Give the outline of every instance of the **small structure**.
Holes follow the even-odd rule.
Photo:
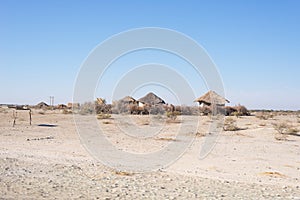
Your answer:
[[[130,96],[127,96],[119,100],[120,102],[130,104],[136,104],[137,102],[134,98]]]
[[[161,104],[165,104],[165,101],[161,98],[154,94],[154,93],[151,92],[149,93],[145,96],[139,99],[139,100],[137,101],[142,102],[146,104],[153,105]]]
[[[42,102],[38,103],[35,107],[35,108],[40,109],[46,109],[50,107],[49,105],[44,102]]]
[[[119,100],[113,102],[112,107],[113,112],[114,114],[125,113],[130,113],[131,108],[132,106],[136,106],[138,104],[136,100],[132,97],[131,96],[127,96]]]
[[[225,104],[231,102],[213,91],[210,91],[195,100],[194,101],[194,102],[198,102],[200,107],[200,112],[205,115],[213,112],[214,114],[219,113],[224,113],[224,108]]]
[[[198,102],[200,107],[207,106],[215,105],[220,106],[225,106],[225,103],[229,103],[230,101],[221,96],[215,92],[214,91],[210,91],[195,100],[194,101],[194,102]]]

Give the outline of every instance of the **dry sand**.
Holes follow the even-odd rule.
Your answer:
[[[296,127],[300,128],[300,119],[295,115],[277,116],[272,119],[262,120],[253,116],[237,118],[237,125],[244,130],[221,132],[217,140],[215,147],[205,159],[198,159],[201,146],[206,137],[211,137],[206,133],[211,120],[207,117],[200,117],[200,125],[198,132],[207,136],[195,136],[197,130],[193,133],[187,132],[186,137],[195,137],[195,141],[187,150],[184,155],[172,165],[153,172],[141,173],[132,173],[120,172],[109,168],[92,158],[82,146],[76,131],[72,115],[61,114],[57,111],[47,111],[43,114],[37,110],[33,110],[33,124],[29,127],[27,112],[20,111],[16,126],[12,128],[12,110],[6,109],[0,109],[0,199],[75,199],[79,198],[90,199],[244,199],[300,199],[300,137],[295,135],[289,135],[285,141],[276,140],[274,136],[276,132],[271,124],[281,121],[286,121]],[[181,142],[172,140],[178,127],[193,120],[198,120],[197,116],[183,116],[180,123],[166,123],[161,134],[137,142],[131,137],[121,134],[117,126],[123,119],[124,123],[128,117],[119,115],[112,119],[98,120],[111,143],[128,152],[151,152],[163,147],[170,142]],[[152,124],[148,116],[132,116],[131,118],[142,129]],[[53,127],[43,126],[37,126],[40,124],[50,124],[57,125]]]

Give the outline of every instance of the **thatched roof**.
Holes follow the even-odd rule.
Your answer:
[[[219,105],[225,105],[226,102],[229,103],[229,100],[228,100],[223,97],[219,95],[215,92],[214,91],[210,91],[208,92],[202,96],[198,98],[195,100],[193,101],[195,102],[199,102],[199,104],[203,103],[207,105],[210,105],[214,103],[214,104]]]
[[[44,102],[41,102],[39,103],[34,107],[38,108],[42,108],[49,107],[49,105]]]
[[[151,92],[149,93],[145,96],[139,99],[138,101],[152,105],[161,104],[165,104],[165,101],[153,93]]]
[[[119,102],[128,103],[136,103],[136,101],[133,97],[129,96],[127,96],[119,100]]]

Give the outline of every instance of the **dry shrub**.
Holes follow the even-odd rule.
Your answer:
[[[179,111],[175,111],[171,112],[170,111],[166,112],[166,114],[167,118],[172,120],[176,120],[177,116],[181,114]]]
[[[235,108],[237,113],[236,114],[236,115],[241,116],[249,116],[250,114],[250,113],[246,107],[242,105],[238,104],[240,105],[235,106],[234,108]]]
[[[177,111],[180,111],[182,115],[199,115],[199,108],[196,106],[183,106],[185,105],[179,107],[181,108],[179,109],[177,105],[175,110]]]
[[[287,134],[293,135],[297,135],[297,134],[299,131],[299,129],[295,127],[290,127],[289,129],[288,127]]]
[[[111,114],[112,112],[112,106],[111,104],[107,104],[103,103],[104,104],[98,104],[96,101],[95,104],[95,109],[97,114],[102,114],[100,113],[107,114]],[[105,103],[105,100],[104,101]]]
[[[237,131],[241,129],[239,128],[238,128],[236,124],[236,120],[232,118],[228,117],[230,118],[226,118],[224,123],[223,130],[226,131]]]
[[[133,176],[134,174],[134,173],[122,171],[115,171],[116,176],[117,175],[126,176]]]
[[[64,109],[62,112],[62,114],[72,114],[73,113],[72,110]]]
[[[181,114],[179,111],[175,111],[171,112],[170,111],[166,112],[166,114],[167,118],[166,123],[181,123],[181,121],[179,120],[177,120],[177,116]]]
[[[298,135],[296,134],[300,131],[295,127],[294,127],[290,124],[286,122],[279,122],[277,123],[273,123],[273,127],[277,132],[275,136],[275,139],[280,140],[286,140],[288,135]]]
[[[111,118],[111,114],[104,114],[102,113],[97,115],[97,119],[101,120],[102,119],[107,119]]]
[[[101,123],[106,124],[112,124],[112,122],[108,121],[104,121]]]
[[[162,105],[152,105],[149,109],[149,113],[155,115],[164,115],[166,111],[164,106]]]
[[[285,175],[278,172],[264,172],[260,174],[262,175],[269,176],[278,178],[287,177]]]
[[[273,127],[277,132],[279,134],[284,134],[288,128],[288,124],[285,122],[281,122],[279,123],[273,123]]]
[[[90,114],[94,114],[95,112],[95,103],[93,102],[86,102],[80,105],[79,114],[84,115]]]
[[[197,132],[196,135],[198,137],[205,137],[206,135],[206,133],[202,132]]]
[[[264,120],[273,119],[274,115],[272,112],[261,112],[257,114],[256,117],[262,120]]]
[[[143,125],[149,125],[150,124],[149,120],[143,120],[138,124]]]

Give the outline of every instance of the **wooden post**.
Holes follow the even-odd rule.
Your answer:
[[[13,128],[15,126],[17,117],[17,111],[13,110]]]
[[[29,115],[30,125],[32,125],[32,113],[30,108],[29,110]]]

